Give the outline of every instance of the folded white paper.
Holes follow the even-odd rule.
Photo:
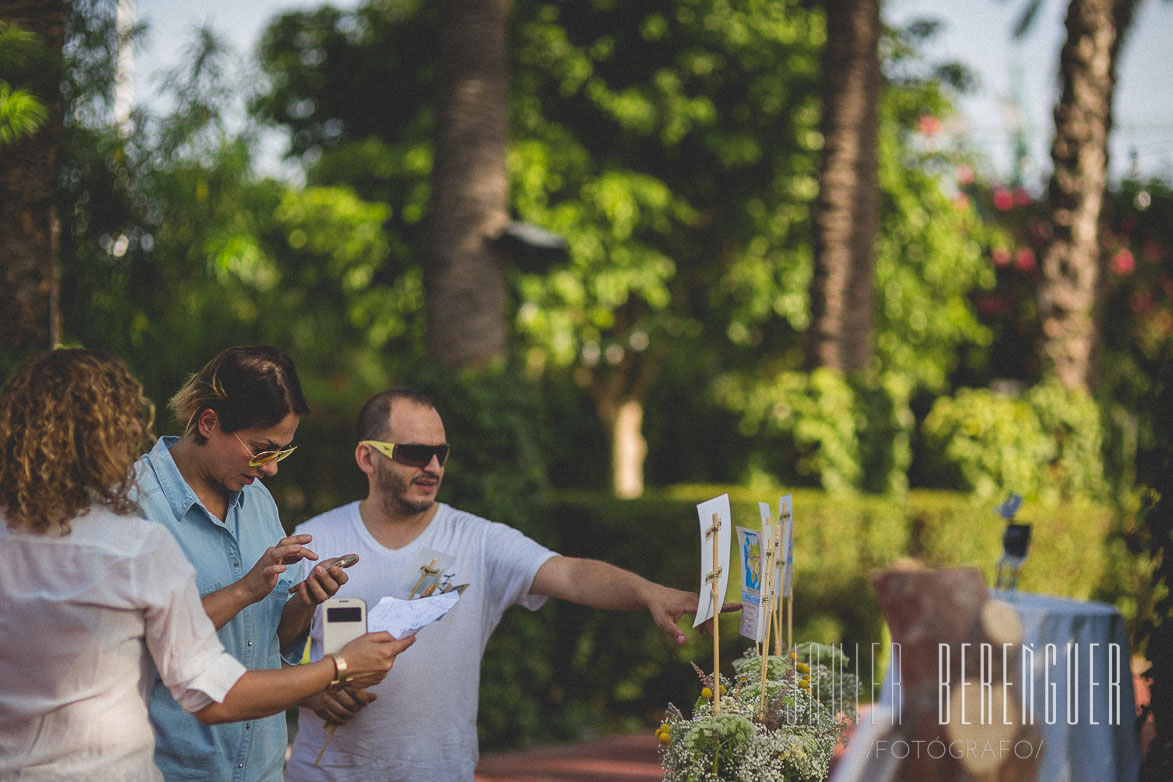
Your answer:
[[[386,631],[396,638],[403,638],[413,634],[422,628],[441,618],[460,599],[460,594],[457,590],[413,600],[403,600],[388,596],[381,598],[377,605],[369,611],[367,616],[368,632],[377,632]]]

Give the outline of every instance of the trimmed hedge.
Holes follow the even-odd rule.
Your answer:
[[[480,728],[483,748],[497,748],[525,743],[580,738],[596,730],[633,729],[656,722],[669,702],[690,702],[701,687],[688,662],[711,668],[711,644],[695,633],[679,648],[642,613],[607,613],[552,600],[538,612],[511,610],[489,645],[482,673]],[[992,584],[1004,525],[991,505],[957,493],[914,491],[899,499],[871,496],[839,497],[812,490],[793,490],[795,515],[795,638],[844,645],[850,654],[859,643],[861,661],[868,660],[870,643],[882,643],[884,630],[867,572],[913,556],[931,567],[978,565]],[[639,500],[620,500],[594,492],[559,493],[531,535],[564,555],[600,558],[666,585],[693,590],[699,585],[699,525],[695,504],[728,491],[735,525],[759,527],[758,500],[776,505],[780,492],[713,486],[682,486],[651,492]],[[1080,502],[1040,508],[1027,503],[1017,521],[1034,524],[1032,550],[1020,577],[1020,589],[1080,599],[1117,600],[1119,562],[1109,562],[1108,552],[1129,556],[1107,544],[1117,522],[1112,508]],[[721,622],[722,659],[732,661],[750,642],[738,636],[739,615],[728,615]],[[739,569],[732,555],[729,600],[738,600]]]

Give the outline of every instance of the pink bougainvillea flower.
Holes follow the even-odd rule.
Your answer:
[[[989,316],[993,316],[1006,314],[1009,310],[1009,304],[1005,298],[996,294],[990,294],[979,297],[978,304],[979,311],[982,315]]]
[[[1016,187],[1012,193],[1012,203],[1014,207],[1022,207],[1029,206],[1033,201],[1033,200],[1029,193],[1022,187]]]
[[[921,116],[918,121],[918,127],[921,133],[930,137],[936,134],[940,130],[941,122],[936,116],[926,114]]]
[[[1132,252],[1125,247],[1116,252],[1112,259],[1111,266],[1114,272],[1120,275],[1128,275],[1135,269],[1135,260]]]
[[[1013,205],[1013,194],[1007,189],[1002,187],[994,188],[993,195],[993,201],[995,208],[1001,211],[1008,211]]]
[[[1021,247],[1016,250],[1014,261],[1017,268],[1022,271],[1027,272],[1036,269],[1036,257],[1034,251],[1028,247]]]
[[[1009,265],[1011,261],[1011,255],[1008,249],[1004,247],[997,247],[992,250],[991,254],[993,262],[997,267],[1004,267]]]
[[[1136,291],[1130,296],[1129,303],[1130,309],[1135,313],[1142,314],[1150,310],[1153,305],[1153,297],[1151,293],[1147,291]]]
[[[975,177],[975,171],[971,165],[963,163],[958,166],[956,172],[956,178],[959,184],[966,185],[972,184]]]

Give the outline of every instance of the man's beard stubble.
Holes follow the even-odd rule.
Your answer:
[[[386,464],[381,463],[378,468],[378,483],[383,499],[384,511],[388,513],[395,513],[405,511],[410,514],[415,514],[427,511],[435,503],[434,499],[411,501],[406,496],[411,483],[405,479],[393,473]]]

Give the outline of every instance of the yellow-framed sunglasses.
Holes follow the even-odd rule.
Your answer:
[[[293,445],[283,449],[271,450],[264,451],[254,454],[249,447],[235,432],[233,435],[249,454],[251,459],[247,464],[251,467],[258,467],[271,462],[278,462],[289,456],[298,446]]]
[[[445,464],[451,448],[448,444],[435,445],[413,444],[398,444],[374,440],[362,440],[360,444],[368,445],[389,458],[403,465],[420,468],[428,466],[434,456],[442,468]]]

